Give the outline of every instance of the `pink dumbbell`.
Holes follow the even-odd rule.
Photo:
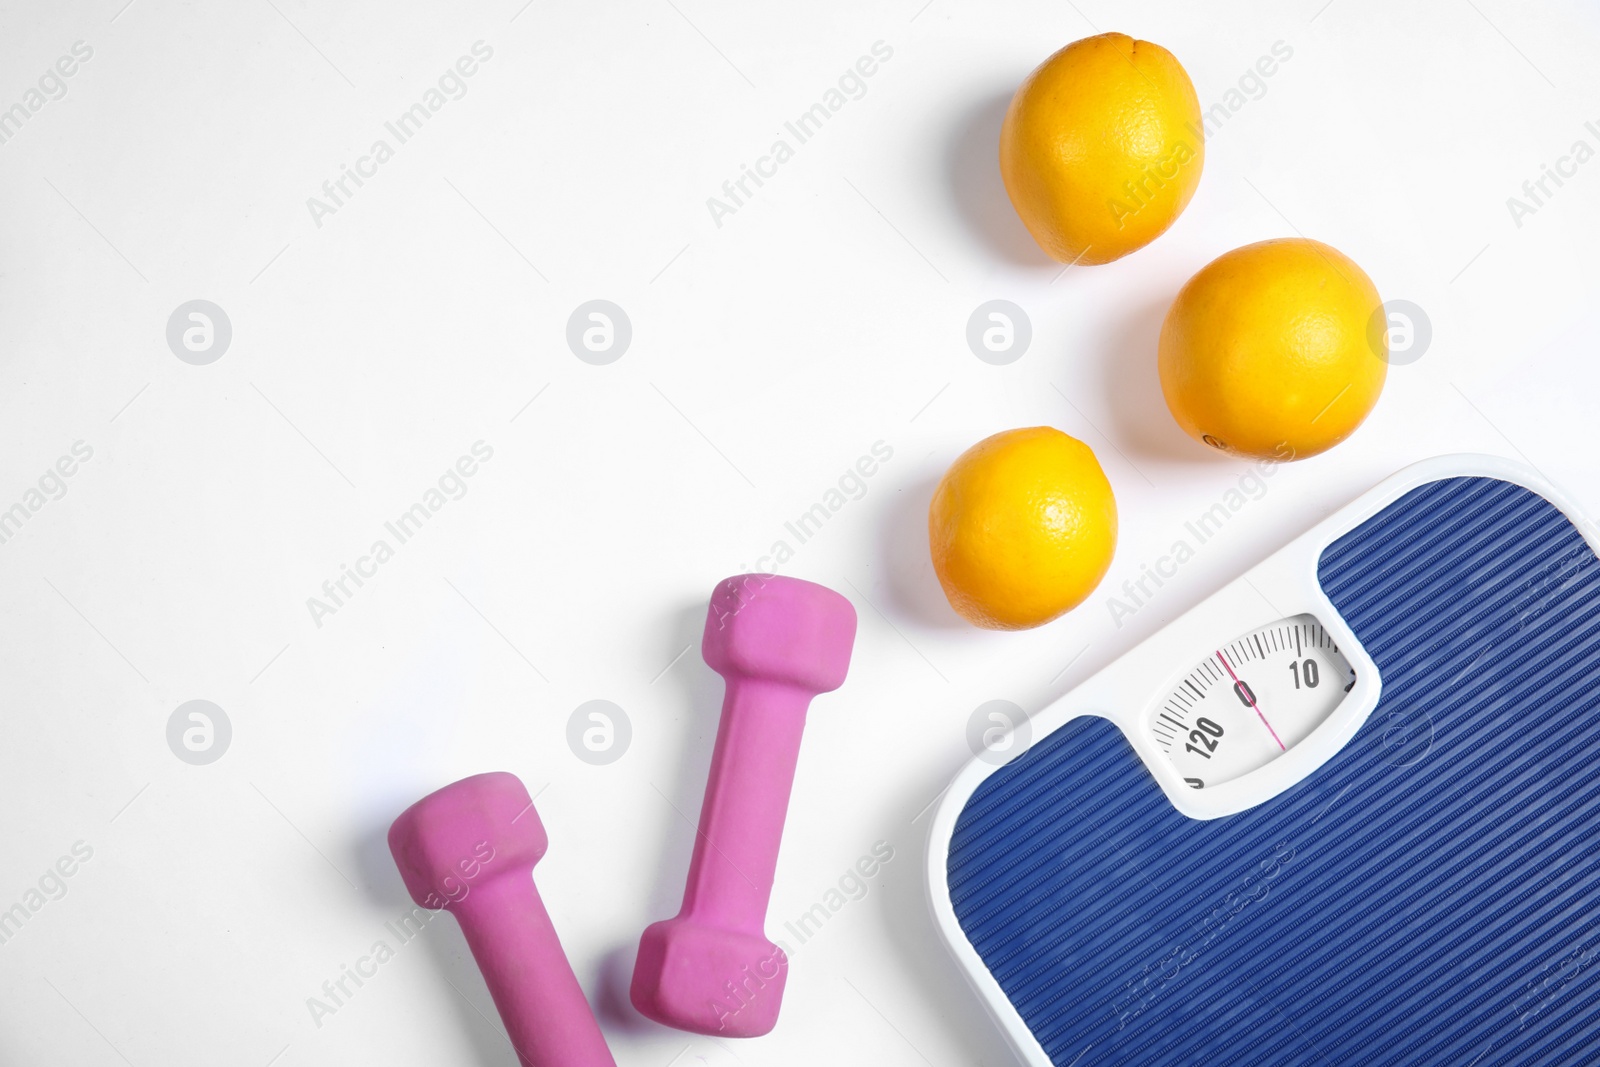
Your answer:
[[[678,917],[651,925],[642,936],[631,987],[631,1001],[643,1014],[659,1022],[693,1033],[752,1038],[769,1032],[777,1022],[787,970],[785,954],[765,937],[764,924],[808,705],[815,695],[837,689],[845,679],[856,629],[856,612],[846,598],[818,584],[771,575],[744,575],[722,581],[713,592],[703,640],[703,659],[725,679],[725,698],[683,904]]]
[[[400,815],[389,829],[388,843],[409,893],[421,907],[448,909],[458,920],[520,1060],[529,1067],[616,1067],[532,880],[531,870],[547,851],[548,838],[524,785],[511,773],[495,772],[462,779],[423,798]]]

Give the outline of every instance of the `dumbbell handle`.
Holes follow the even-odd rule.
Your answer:
[[[715,917],[715,924],[762,936],[808,706],[815,694],[787,684],[736,676],[727,678],[725,697],[682,910],[683,918]]]
[[[525,1067],[615,1067],[615,1062],[603,1038],[528,870],[514,870],[473,884],[465,897],[450,906],[480,969],[515,1050]]]

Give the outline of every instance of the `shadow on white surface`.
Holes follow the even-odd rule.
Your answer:
[[[364,891],[387,912],[403,910],[414,906],[401,878],[388,845],[387,834],[393,819],[398,817],[403,808],[397,808],[389,819],[374,825],[356,839],[350,850],[356,861],[357,873]]]
[[[959,971],[934,925],[924,876],[928,868],[929,828],[937,803],[929,804],[929,797],[917,796],[905,801],[906,818],[916,818],[903,846],[897,845],[896,861],[887,871],[883,892],[878,898],[879,918],[897,949],[904,974],[912,975],[932,1013],[944,1021],[947,1029],[958,1034],[965,1050],[947,1048],[940,1062],[976,1063],[990,1067],[1021,1067],[1017,1059]],[[929,789],[942,791],[967,761],[963,759],[951,764]],[[912,807],[927,808],[918,814]]]
[[[721,712],[724,686],[722,678],[706,665],[699,651],[708,612],[703,600],[664,614],[663,628],[673,633],[672,647],[692,646],[682,659],[658,684],[673,687],[663,694],[662,705],[682,709],[672,733],[677,737],[676,774],[651,783],[650,795],[669,811],[657,824],[666,828],[658,840],[654,877],[650,881],[645,923],[653,923],[677,915],[681,904]],[[603,1028],[630,1033],[647,1033],[666,1029],[645,1018],[632,1006],[629,991],[642,927],[633,930],[617,929],[618,941],[602,958],[593,1003]]]
[[[998,159],[1000,130],[1013,90],[1007,89],[981,97],[976,105],[961,113],[947,144],[947,169],[953,201],[962,219],[998,257],[1016,266],[1058,270],[1060,266],[1037,245],[1014,210],[1001,178]]]
[[[1164,293],[1140,305],[1117,325],[1104,348],[1102,381],[1112,419],[1106,430],[1135,465],[1152,458],[1167,463],[1202,464],[1226,461],[1228,457],[1210,451],[1187,436],[1176,423],[1165,402],[1160,383],[1158,364],[1158,344],[1163,320],[1176,292]]]
[[[879,539],[882,568],[887,577],[888,599],[898,615],[910,618],[921,625],[941,629],[965,629],[970,627],[950,606],[933,571],[929,552],[928,509],[939,476],[931,476],[919,480],[896,495]]]
[[[624,944],[619,944],[606,954],[600,962],[598,984],[592,999],[593,1007],[602,1026],[607,1032],[622,1032],[630,1034],[644,1034],[664,1029],[640,1014],[632,1005],[629,993],[634,965],[637,953],[637,940]]]

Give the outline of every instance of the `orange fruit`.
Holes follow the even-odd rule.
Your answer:
[[[1165,317],[1159,341],[1159,373],[1165,400],[1180,426],[1193,438],[1220,450],[1244,456],[1275,459],[1300,459],[1328,450],[1352,434],[1377,404],[1387,372],[1387,332],[1373,338],[1368,328],[1383,303],[1375,286],[1358,265],[1331,246],[1305,238],[1268,240],[1229,251],[1202,269],[1184,285]]]
[[[1059,261],[1105,264],[1139,249],[1166,231],[1189,203],[1200,180],[1204,155],[1204,134],[1198,97],[1184,68],[1166,48],[1110,32],[1074,42],[1051,56],[1025,80],[1013,97],[1002,125],[999,156],[1002,178],[1017,214],[1043,250]]]
[[[1111,487],[1091,448],[1051,426],[1001,432],[972,446],[951,465],[934,492],[929,511],[929,540],[934,570],[952,607],[969,622],[985,628],[1015,630],[1043,625],[1081,603],[1099,583],[1111,565],[1117,534],[1117,511]]]

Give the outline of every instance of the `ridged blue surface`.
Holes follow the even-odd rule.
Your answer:
[[[1455,1067],[1600,1064],[1600,613],[1600,567],[1579,534],[1552,505],[1525,489],[1491,479],[1456,478],[1418,488],[1328,548],[1318,566],[1320,582],[1380,669],[1382,702],[1348,747],[1289,792],[1251,811],[1204,823],[1175,812],[1115,727],[1098,718],[1073,720],[982,783],[959,818],[948,859],[950,893],[962,929],[1056,1065],[1451,1065]]]

